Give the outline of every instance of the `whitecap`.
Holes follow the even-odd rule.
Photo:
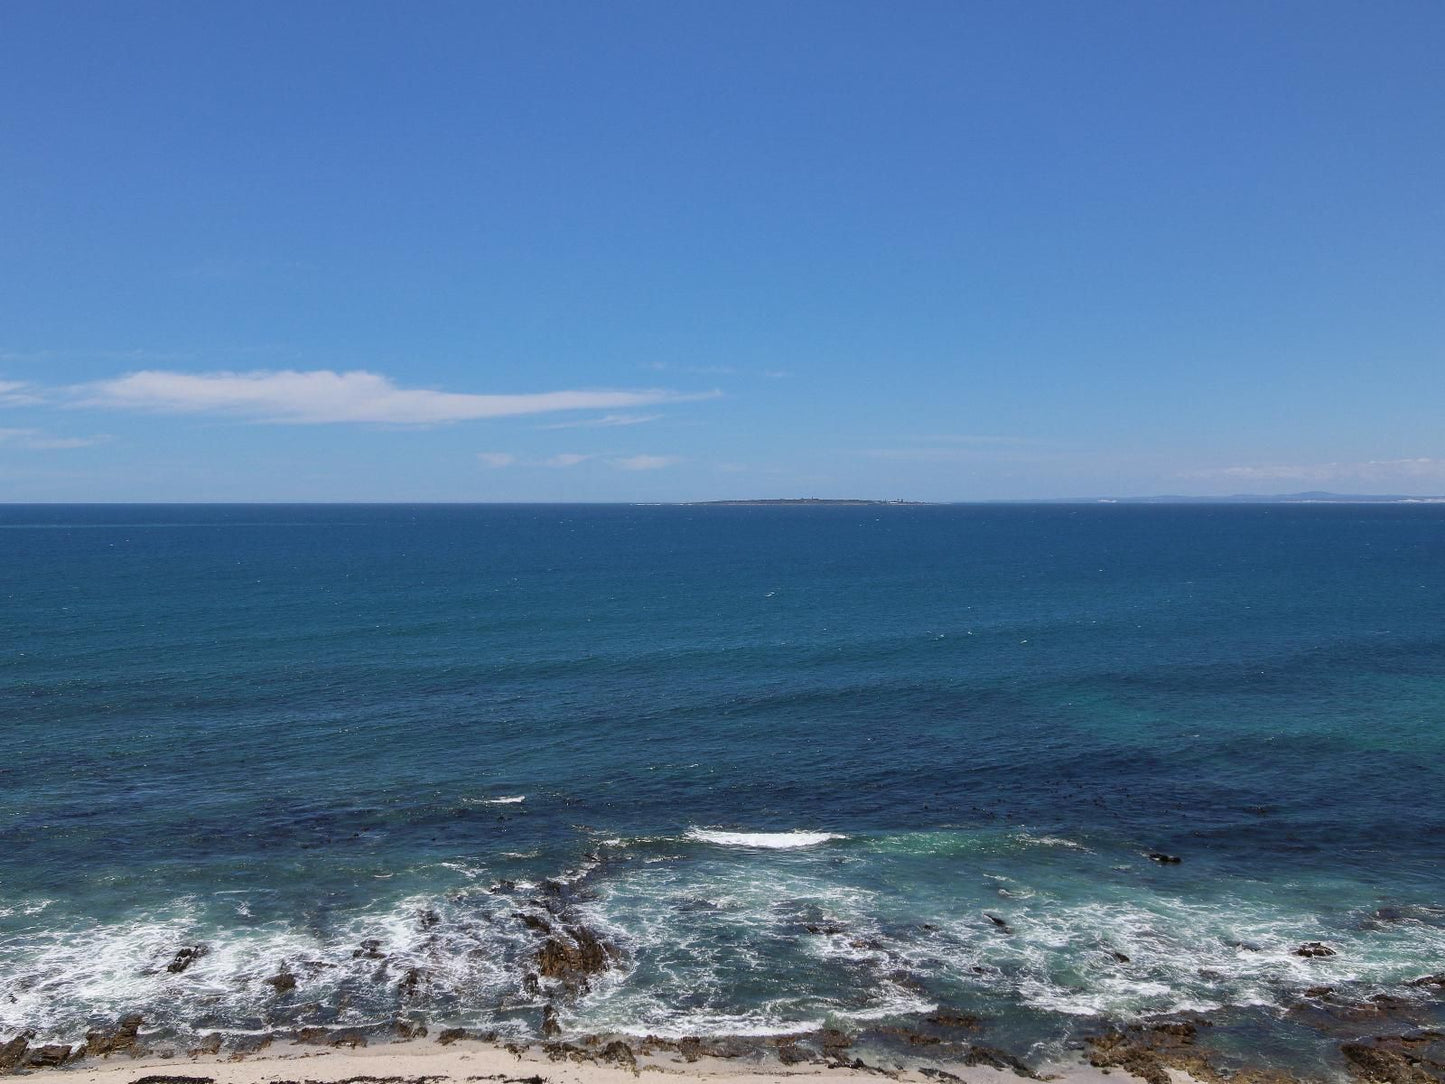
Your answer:
[[[504,805],[521,803],[525,801],[525,795],[518,795],[516,796],[501,796],[483,800],[481,804],[500,804]]]
[[[690,828],[687,833],[688,837],[699,841],[722,846],[731,846],[758,849],[792,849],[812,846],[835,840],[847,839],[846,836],[833,833],[800,831],[780,832],[740,832],[708,829]]]

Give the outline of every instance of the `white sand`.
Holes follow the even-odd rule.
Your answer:
[[[210,1078],[217,1084],[274,1084],[281,1081],[333,1083],[357,1078],[433,1078],[437,1084],[464,1084],[491,1081],[501,1084],[521,1078],[541,1077],[548,1084],[636,1084],[644,1074],[663,1084],[830,1084],[890,1078],[908,1084],[941,1084],[938,1080],[913,1071],[874,1071],[703,1058],[691,1063],[672,1053],[639,1058],[638,1069],[550,1058],[537,1047],[516,1054],[497,1044],[463,1040],[444,1047],[425,1038],[349,1050],[325,1049],[279,1043],[255,1054],[131,1058],[123,1054],[91,1059],[60,1070],[38,1070],[48,1076],[58,1074],[65,1084],[131,1084],[148,1075]],[[1134,1079],[1119,1070],[1110,1075],[1081,1063],[1045,1072],[1061,1084],[1119,1084]],[[969,1084],[1020,1084],[1025,1078],[993,1068],[943,1064],[939,1066]]]

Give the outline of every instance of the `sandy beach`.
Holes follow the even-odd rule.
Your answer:
[[[641,1074],[656,1074],[682,1083],[712,1081],[724,1084],[778,1084],[795,1079],[825,1084],[886,1077],[909,1084],[1001,1084],[1021,1078],[1011,1070],[945,1062],[925,1070],[893,1068],[884,1059],[860,1069],[845,1063],[785,1065],[775,1060],[733,1060],[703,1055],[692,1060],[675,1051],[638,1055],[634,1066],[588,1059],[582,1048],[511,1047],[472,1039],[443,1045],[427,1039],[410,1040],[345,1050],[317,1048],[298,1044],[278,1044],[253,1054],[110,1055],[47,1071],[72,1084],[276,1084],[283,1081],[328,1084],[383,1082],[393,1084],[469,1084],[492,1080],[502,1084],[633,1084]],[[1082,1062],[1050,1067],[1039,1075],[1066,1084],[1097,1084],[1131,1078],[1127,1074],[1094,1068]],[[1190,1078],[1174,1070],[1182,1081]]]

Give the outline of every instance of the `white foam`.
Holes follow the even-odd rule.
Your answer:
[[[687,834],[689,838],[722,846],[731,846],[758,849],[791,849],[814,846],[823,843],[848,837],[833,833],[798,831],[769,833],[765,832],[738,832],[710,829],[690,828]]]
[[[517,796],[501,796],[483,800],[483,804],[517,804],[526,801],[525,795],[519,795]]]

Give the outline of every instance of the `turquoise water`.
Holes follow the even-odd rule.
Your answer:
[[[1104,1021],[1186,1010],[1277,1018],[1312,986],[1423,999],[1407,980],[1445,966],[1445,726],[1445,507],[1311,505],[1175,507],[11,506],[0,508],[0,1038],[26,1027],[62,1040],[132,1010],[163,1035],[413,1018],[534,1037],[551,1002],[565,1033],[770,1034],[826,1023],[853,1029],[910,1020],[940,1005],[983,1015],[1002,1044],[1035,1057]],[[620,950],[612,966],[575,997],[529,978],[540,936],[519,918],[559,898]],[[182,946],[209,950],[180,974],[165,969]],[[286,998],[263,982],[285,967],[299,982]],[[1278,1025],[1281,1058],[1310,1046]],[[1337,950],[1327,959],[1293,954],[1314,939]]]

